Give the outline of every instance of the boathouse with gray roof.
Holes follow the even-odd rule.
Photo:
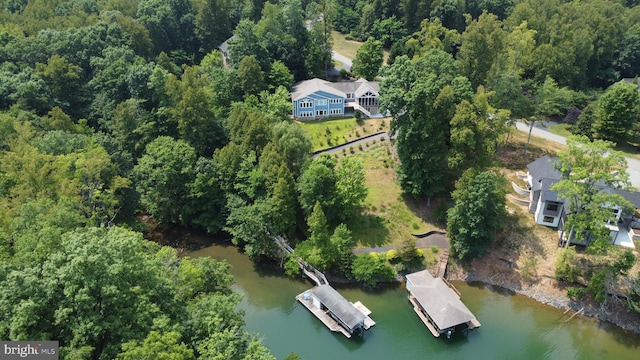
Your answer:
[[[460,299],[460,294],[445,280],[441,278],[435,278],[426,270],[424,270],[406,275],[406,287],[409,293],[409,300],[414,307],[415,311],[434,336],[438,337],[444,333],[449,338],[458,328],[464,332],[477,328],[480,324],[474,315],[464,304]]]

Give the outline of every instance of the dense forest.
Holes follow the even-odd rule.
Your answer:
[[[383,259],[354,255],[349,222],[367,196],[362,162],[356,158],[322,156],[311,160],[312,141],[291,118],[290,88],[295,81],[317,77],[326,78],[331,64],[332,33],[334,29],[358,40],[377,41],[391,53],[381,70],[381,105],[395,118],[391,128],[397,132],[398,176],[405,193],[418,199],[449,194],[457,186],[453,199],[467,198],[464,183],[485,187],[490,194],[499,194],[500,182],[489,169],[514,119],[539,120],[549,116],[567,116],[581,135],[620,142],[637,131],[639,99],[634,87],[617,81],[640,75],[640,7],[638,1],[488,0],[271,0],[0,0],[0,302],[0,337],[13,340],[52,339],[60,341],[62,358],[123,359],[165,358],[258,359],[274,358],[255,336],[245,333],[226,264],[211,260],[179,258],[175,250],[143,240],[138,214],[147,214],[161,226],[176,224],[228,237],[254,259],[277,257],[272,235],[285,235],[303,258],[318,267],[368,282],[395,276]],[[229,59],[225,59],[216,48],[229,39]],[[493,207],[485,214],[498,216],[505,207]],[[490,237],[498,223],[483,230]],[[361,51],[361,60],[374,56]]]

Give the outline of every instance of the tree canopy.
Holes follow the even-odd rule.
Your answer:
[[[456,189],[452,194],[454,206],[448,210],[447,221],[447,231],[452,248],[456,255],[460,259],[481,257],[485,252],[488,246],[493,242],[502,223],[502,219],[505,213],[505,202],[504,179],[501,175],[488,171],[478,173],[470,169],[456,184]]]
[[[591,249],[601,249],[609,243],[610,232],[606,227],[606,223],[611,221],[613,214],[612,209],[617,208],[624,211],[628,211],[634,207],[618,193],[603,190],[608,189],[625,189],[629,187],[628,175],[626,171],[626,160],[619,152],[612,150],[612,143],[601,140],[591,141],[584,136],[571,136],[567,140],[568,149],[560,153],[560,160],[559,169],[563,175],[562,180],[554,185],[551,189],[558,192],[558,196],[567,200],[569,205],[567,222],[564,226],[567,238],[573,237],[578,242],[597,243]]]

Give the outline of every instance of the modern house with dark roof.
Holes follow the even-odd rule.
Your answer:
[[[362,79],[356,81],[340,82],[331,82],[315,78],[296,83],[293,87],[291,93],[294,117],[301,120],[321,119],[333,116],[343,116],[357,110],[367,117],[381,117],[378,100],[379,92],[379,83]]]
[[[534,214],[534,218],[537,224],[558,228],[561,243],[568,241],[572,244],[588,245],[588,240],[577,239],[575,235],[564,229],[564,224],[570,211],[568,201],[559,197],[556,191],[551,190],[551,187],[562,179],[562,174],[558,169],[559,161],[558,157],[550,157],[545,155],[527,165],[527,175],[521,177],[527,184],[527,189],[519,188],[516,183],[512,184],[515,191],[520,194],[529,196],[528,208],[530,213]],[[617,206],[610,206],[612,212],[615,216],[604,225],[610,230],[612,243],[627,247],[635,248],[633,243],[634,229],[640,228],[640,223],[636,222],[633,213],[623,213],[623,209]],[[603,186],[600,191],[611,194],[618,194],[633,204],[635,209],[640,209],[640,192],[623,190]],[[640,231],[636,231],[640,237]]]
[[[526,180],[529,193],[529,212],[534,214],[535,218],[537,224],[554,227],[558,227],[564,208],[564,200],[559,199],[556,192],[551,190],[550,187],[562,179],[560,171],[556,169],[556,165],[560,159],[546,155],[526,165],[528,170]]]
[[[434,336],[438,337],[444,333],[448,338],[458,329],[464,331],[473,330],[481,325],[476,318],[460,299],[459,293],[447,284],[443,278],[435,278],[426,270],[421,271],[406,275],[406,287],[409,292],[409,300],[414,307],[414,310]]]

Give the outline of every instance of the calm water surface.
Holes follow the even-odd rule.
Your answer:
[[[479,284],[453,283],[462,294],[462,299],[483,325],[466,337],[460,336],[447,340],[434,338],[414,313],[407,300],[406,290],[401,285],[374,291],[365,291],[357,287],[335,286],[344,297],[353,302],[359,300],[372,311],[371,317],[378,323],[361,338],[346,339],[343,335],[331,332],[305,308],[295,300],[295,296],[312,287],[309,281],[286,278],[279,270],[257,266],[233,247],[216,245],[191,253],[192,257],[209,256],[216,259],[226,259],[232,266],[231,271],[236,280],[235,290],[244,295],[240,308],[245,311],[246,330],[261,334],[263,342],[279,360],[294,352],[305,360],[370,359],[567,359],[640,359],[640,336],[624,332],[613,326],[588,319],[576,317],[567,323],[563,311],[537,303],[525,297],[498,290]]]

